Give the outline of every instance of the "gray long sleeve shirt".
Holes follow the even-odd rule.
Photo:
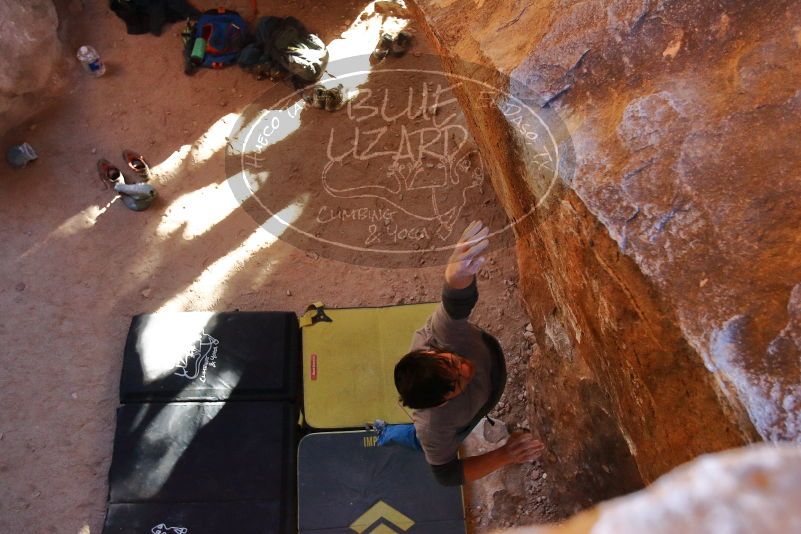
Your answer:
[[[442,296],[442,301],[425,325],[413,335],[411,350],[428,349],[442,350],[454,353],[472,362],[476,373],[461,394],[434,408],[415,410],[412,415],[416,433],[428,462],[437,480],[444,485],[458,485],[464,483],[463,466],[457,455],[459,446],[466,435],[498,402],[505,386],[506,374],[503,355],[496,340],[468,321],[469,316],[479,297],[475,278],[469,287],[458,290],[445,285]]]

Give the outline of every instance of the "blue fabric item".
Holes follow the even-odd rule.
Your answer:
[[[397,445],[405,448],[422,452],[422,447],[416,435],[415,429],[413,424],[399,424],[397,425],[389,425],[379,430],[379,434],[377,444],[379,446]]]
[[[404,424],[388,425],[382,422],[374,426],[378,433],[378,439],[376,443],[379,446],[398,445],[410,449],[422,452],[422,447],[417,437],[415,429],[413,424]],[[473,423],[462,431],[457,435],[458,439],[463,442],[480,420],[479,419]]]

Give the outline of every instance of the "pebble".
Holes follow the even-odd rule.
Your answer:
[[[152,291],[152,289],[148,287],[141,291],[141,293],[142,297],[147,298],[145,299],[149,298]]]
[[[96,148],[92,148],[91,151],[92,155],[97,154],[97,150]]]
[[[292,294],[291,290],[287,289],[286,291],[286,295],[288,296],[292,296]]]

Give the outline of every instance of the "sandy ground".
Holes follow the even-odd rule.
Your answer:
[[[131,315],[162,309],[205,310],[303,310],[311,301],[322,300],[330,307],[372,306],[437,299],[441,282],[442,266],[363,267],[297,248],[257,228],[252,217],[236,203],[228,186],[223,147],[210,142],[209,129],[230,113],[240,113],[271,85],[236,68],[184,77],[177,24],[160,36],[127,36],[121,22],[98,0],[65,24],[71,47],[86,42],[99,48],[109,70],[103,79],[86,78],[77,63],[69,92],[44,113],[9,133],[4,144],[26,140],[36,147],[41,158],[23,171],[0,167],[3,257],[0,267],[0,344],[0,481],[0,532],[100,533],[104,516],[122,350]],[[473,319],[499,337],[509,360],[510,382],[498,416],[518,427],[527,427],[524,379],[531,348],[522,334],[527,321],[519,302],[513,249],[495,249],[480,278],[481,300]],[[495,526],[544,522],[555,512],[541,495],[545,481],[536,465],[512,471],[471,487],[470,521],[477,533]],[[157,171],[153,181],[159,192],[158,203],[147,212],[132,213],[98,180],[94,167],[99,156],[120,162],[123,147],[142,151]],[[328,43],[357,19],[367,2],[343,2],[325,10],[315,9],[319,2],[260,3],[260,14],[297,15]],[[305,171],[302,142],[280,148],[306,189],[319,187],[319,174]],[[315,119],[304,117],[299,132],[315,132]],[[427,43],[417,42],[418,50],[429,51]]]

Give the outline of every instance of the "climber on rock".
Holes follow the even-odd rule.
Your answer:
[[[479,221],[474,221],[464,231],[447,265],[441,303],[423,327],[413,334],[411,351],[398,362],[394,371],[395,384],[403,404],[412,409],[413,425],[387,425],[378,420],[374,425],[379,434],[378,445],[396,444],[423,451],[435,477],[441,484],[452,486],[476,480],[508,464],[531,462],[542,453],[544,446],[527,433],[513,433],[504,446],[485,454],[461,459],[457,457],[459,446],[471,431],[497,404],[505,388],[506,372],[503,353],[496,339],[467,320],[478,299],[478,293],[475,275],[484,263],[483,251],[487,248],[489,229]]]

